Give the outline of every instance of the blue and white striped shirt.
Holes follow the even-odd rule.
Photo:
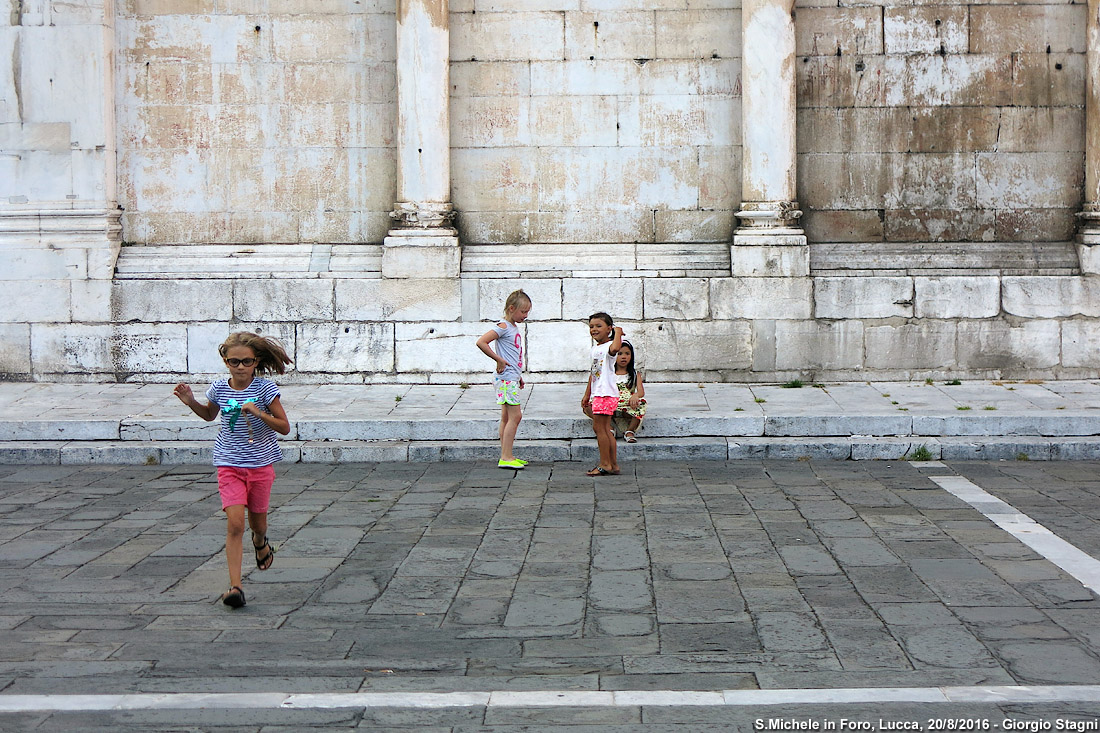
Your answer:
[[[260,419],[240,414],[231,430],[230,425],[232,414],[225,412],[231,398],[242,404],[250,398],[262,411],[270,413],[268,407],[272,401],[280,396],[279,388],[274,382],[255,376],[250,385],[243,390],[236,390],[229,386],[227,378],[220,379],[211,384],[206,393],[206,398],[219,407],[221,428],[216,439],[213,453],[215,466],[228,466],[244,468],[255,468],[270,465],[283,459],[276,432]],[[249,443],[249,426],[253,442]]]

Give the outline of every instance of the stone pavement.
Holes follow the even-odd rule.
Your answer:
[[[234,612],[214,601],[226,584],[223,555],[224,526],[211,469],[197,466],[0,466],[0,731],[196,731],[416,730],[461,733],[798,730],[870,730],[916,722],[921,730],[1095,730],[1100,727],[1100,600],[1080,582],[1078,564],[1056,565],[985,515],[1024,514],[1093,557],[1100,557],[1100,462],[747,461],[625,462],[622,476],[589,479],[578,462],[534,463],[522,472],[503,471],[481,462],[279,465],[269,532],[279,551],[271,571],[246,573],[247,607]],[[975,488],[967,502],[940,487],[950,482]]]
[[[1095,381],[977,381],[954,384],[924,381],[828,384],[788,388],[779,385],[648,383],[649,413],[637,444],[619,444],[624,458],[645,460],[822,459],[897,459],[923,448],[928,457],[955,460],[1027,458],[1033,460],[1100,458],[1100,384]],[[293,430],[283,446],[287,461],[311,463],[370,461],[485,461],[499,456],[497,437],[499,413],[490,385],[287,385],[281,389]],[[0,383],[0,464],[208,464],[216,425],[199,420],[171,394],[171,385]],[[517,437],[519,454],[542,461],[592,461],[596,450],[589,422],[579,412],[579,384],[534,384],[524,391],[524,418]]]

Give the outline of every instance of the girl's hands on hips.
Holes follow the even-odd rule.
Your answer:
[[[519,381],[519,386],[521,390],[525,387],[525,383],[523,379],[521,378]]]
[[[190,386],[186,384],[181,383],[176,385],[173,391],[174,395],[181,400],[184,404],[189,405],[194,401],[194,397],[193,392]]]
[[[497,362],[496,373],[500,374],[504,372],[507,367],[507,363],[502,360]]]

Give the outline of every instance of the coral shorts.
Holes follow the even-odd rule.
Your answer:
[[[218,481],[223,510],[229,506],[246,505],[250,513],[267,513],[275,473],[273,465],[263,467],[249,468],[222,466],[217,467]]]
[[[618,406],[619,400],[618,396],[595,396],[591,398],[591,410],[594,415],[613,415]]]

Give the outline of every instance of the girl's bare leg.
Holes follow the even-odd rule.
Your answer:
[[[500,434],[501,448],[501,460],[508,461],[514,461],[513,448],[514,441],[522,416],[521,406],[517,405],[502,405]]]
[[[593,418],[593,426],[599,449],[600,461],[599,466],[608,471],[614,471],[614,457],[612,452],[614,448],[614,435],[611,423],[611,416],[596,414]]]
[[[243,542],[246,509],[244,505],[235,505],[224,508],[227,519],[226,542],[226,555],[228,570],[230,578],[230,587],[235,586],[239,587],[241,583],[241,577]]]

